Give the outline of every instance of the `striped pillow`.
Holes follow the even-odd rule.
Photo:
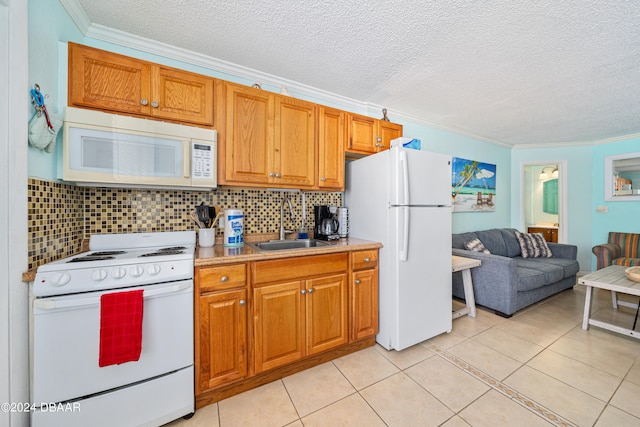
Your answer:
[[[543,233],[535,233],[527,234],[516,231],[515,234],[521,249],[523,259],[524,258],[552,257],[552,253],[547,244],[542,234]]]
[[[467,242],[464,243],[465,248],[468,250],[477,252],[481,252],[486,254],[490,254],[490,252],[477,237],[471,241]]]

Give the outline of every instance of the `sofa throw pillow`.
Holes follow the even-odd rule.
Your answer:
[[[489,254],[491,253],[483,244],[478,238],[476,238],[468,242],[465,242],[464,245],[467,250]]]
[[[533,233],[529,234],[516,231],[515,234],[521,249],[523,259],[524,258],[552,257],[552,253],[547,244],[542,234],[543,233]]]

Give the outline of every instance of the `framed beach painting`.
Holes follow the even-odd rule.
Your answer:
[[[496,165],[461,158],[453,157],[452,162],[452,208],[453,212],[494,212],[496,203]]]

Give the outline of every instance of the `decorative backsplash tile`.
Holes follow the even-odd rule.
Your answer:
[[[93,234],[102,234],[192,230],[197,228],[189,216],[190,211],[202,202],[210,206],[218,205],[223,209],[232,208],[243,209],[245,217],[244,222],[245,234],[279,232],[281,203],[284,196],[289,197],[294,207],[295,221],[291,222],[286,204],[284,227],[291,230],[300,230],[302,217],[301,209],[302,193],[246,189],[224,188],[211,191],[190,191],[89,187],[84,187],[29,178],[29,269],[80,252],[83,240]],[[342,193],[305,192],[306,204],[306,229],[313,229],[313,209],[314,205],[329,205],[342,206]]]
[[[28,264],[30,269],[54,260],[75,254],[81,250],[82,242],[84,235],[84,217],[83,213],[84,197],[82,188],[55,182],[29,179],[28,184]]]

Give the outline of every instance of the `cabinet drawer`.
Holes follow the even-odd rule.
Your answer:
[[[359,251],[351,253],[352,270],[360,270],[374,268],[378,265],[378,250],[367,250],[365,251]]]
[[[197,273],[197,278],[200,292],[216,291],[247,286],[246,285],[246,264],[238,264],[234,265],[229,265],[214,267],[199,267]]]
[[[348,266],[348,253],[339,253],[335,254],[320,255],[305,257],[291,258],[254,262],[252,268],[254,283],[257,286],[275,281],[294,280],[299,280],[308,277],[340,272],[346,271]]]

